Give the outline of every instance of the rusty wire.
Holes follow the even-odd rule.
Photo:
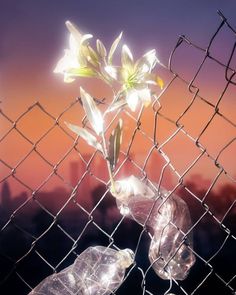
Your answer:
[[[114,294],[127,294],[136,284],[137,294],[166,294],[171,291],[177,294],[208,294],[220,285],[220,294],[236,294],[236,264],[233,260],[236,241],[235,231],[233,225],[225,222],[228,217],[235,221],[236,188],[230,204],[219,214],[215,211],[214,203],[209,204],[208,199],[222,174],[235,189],[236,179],[224,166],[220,159],[221,155],[234,144],[236,136],[232,137],[228,142],[223,144],[215,156],[208,150],[208,146],[202,143],[202,138],[217,117],[236,130],[236,123],[221,110],[221,103],[225,98],[227,92],[235,91],[235,71],[232,61],[235,53],[236,41],[230,50],[229,59],[223,62],[213,55],[211,51],[215,41],[221,31],[225,29],[231,33],[235,41],[236,31],[219,11],[221,22],[205,47],[199,46],[185,36],[180,36],[170,56],[168,66],[160,65],[171,77],[164,88],[155,99],[152,105],[152,112],[153,120],[152,133],[147,132],[143,124],[145,110],[141,109],[137,116],[125,110],[123,115],[135,126],[125,148],[121,150],[122,155],[116,171],[116,175],[126,166],[135,168],[141,178],[146,178],[153,187],[158,188],[163,185],[163,179],[169,169],[175,175],[177,180],[172,187],[170,194],[180,191],[186,195],[188,200],[201,206],[201,213],[194,219],[192,227],[186,235],[192,232],[199,237],[198,231],[201,224],[213,223],[211,230],[216,230],[221,238],[217,241],[218,235],[211,242],[217,245],[208,256],[202,253],[199,247],[191,249],[197,258],[197,266],[193,266],[193,274],[183,282],[179,281],[161,282],[153,272],[150,263],[140,261],[140,252],[147,250],[145,242],[148,238],[145,226],[137,229],[131,222],[128,226],[136,231],[136,240],[131,243],[135,252],[137,260],[127,273],[124,283]],[[16,208],[1,220],[0,240],[1,278],[2,294],[13,294],[7,293],[12,283],[17,285],[18,294],[26,294],[45,277],[54,272],[58,272],[72,261],[81,251],[86,246],[93,245],[99,242],[117,249],[125,246],[127,241],[122,235],[129,236],[133,233],[125,232],[127,224],[126,218],[119,216],[111,226],[97,221],[97,213],[103,205],[104,200],[112,198],[107,187],[108,179],[104,180],[92,170],[92,166],[98,155],[98,150],[91,153],[89,159],[85,159],[80,149],[80,139],[72,136],[62,121],[63,116],[76,105],[80,105],[80,99],[75,99],[57,118],[47,111],[47,107],[38,102],[33,104],[15,120],[9,117],[6,110],[0,109],[0,117],[10,125],[0,139],[0,146],[14,130],[31,148],[15,165],[11,165],[7,159],[1,158],[0,162],[9,172],[0,180],[2,185],[13,179],[21,185],[28,194],[27,198]],[[224,70],[224,86],[217,100],[213,103],[208,97],[201,95],[201,86],[196,86],[196,81],[207,61],[215,63]],[[179,134],[190,141],[192,148],[198,150],[198,155],[194,157],[189,165],[184,167],[184,171],[178,171],[165,149]],[[32,187],[30,181],[24,182],[17,173],[18,169],[30,155],[37,155],[49,168],[51,172],[40,184],[36,189]],[[71,140],[71,146],[59,161],[55,163],[47,158],[38,148],[40,143],[56,128],[65,136]],[[202,159],[207,159],[217,172],[201,197],[188,184],[188,177],[192,168],[196,166]],[[182,83],[190,96],[189,102],[176,119],[163,112],[164,96],[170,90],[175,90],[175,81]],[[68,192],[67,198],[63,205],[55,212],[49,209],[40,199],[39,194],[53,177],[58,178]],[[174,66],[176,55],[183,45],[202,53],[202,59],[197,68],[194,75],[189,79],[183,76]],[[53,122],[52,126],[43,133],[36,141],[32,141],[18,126],[25,116],[31,115],[32,110],[39,112]],[[200,131],[197,137],[185,128],[182,120],[189,112],[196,101],[201,101],[205,107],[211,109],[211,114]],[[102,185],[104,189],[93,206],[92,210],[82,204],[77,192],[87,176],[92,178]],[[50,220],[39,233],[32,231],[18,222],[19,218],[27,219],[23,209],[30,207],[32,203],[36,204],[37,209]],[[79,160],[85,165],[81,176],[75,186],[60,173],[60,169],[68,160],[69,156],[72,151],[76,152]],[[64,224],[61,219],[67,207],[71,202],[80,217],[82,225],[73,224],[73,231]],[[158,178],[153,181],[149,176],[147,167],[153,154],[156,153],[161,157],[164,163]],[[141,136],[150,147],[147,151],[142,163],[138,162],[132,154],[137,136]],[[160,118],[171,125],[174,131],[162,142],[158,142],[159,122]],[[60,259],[47,258],[47,248],[51,249],[60,242],[66,243],[66,247],[62,249]],[[232,258],[231,272],[228,272],[229,264],[215,265],[215,261],[224,252]],[[25,247],[19,255],[13,255],[19,245],[14,245],[14,229],[24,241]],[[61,241],[47,239],[52,230],[61,232]],[[108,124],[107,134],[111,125],[116,121],[120,114],[118,112]],[[6,251],[8,247],[13,247],[13,253]],[[34,269],[32,277],[27,271]],[[13,245],[2,246],[10,241]],[[81,121],[86,125],[86,116]],[[37,268],[42,269],[37,276]],[[192,116],[200,116],[195,112]],[[194,208],[190,206],[190,214]],[[233,159],[236,154],[230,154]],[[98,102],[106,103],[106,100]]]

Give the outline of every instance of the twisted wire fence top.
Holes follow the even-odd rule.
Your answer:
[[[11,118],[3,107],[0,111],[1,120],[4,126],[0,139],[1,150],[0,161],[1,168],[0,241],[0,266],[1,294],[26,294],[45,277],[64,268],[73,262],[76,256],[89,246],[100,244],[118,249],[130,247],[135,253],[135,263],[126,274],[125,281],[115,294],[166,294],[170,292],[177,294],[209,294],[216,290],[221,294],[236,294],[236,267],[234,250],[236,245],[236,183],[234,167],[236,146],[236,131],[234,105],[236,80],[235,73],[235,30],[223,15],[219,11],[220,21],[219,25],[206,46],[200,46],[185,36],[180,36],[170,56],[168,66],[160,65],[160,70],[163,74],[165,84],[164,88],[154,100],[151,108],[141,110],[135,115],[126,110],[122,115],[126,128],[121,154],[115,178],[133,174],[149,181],[150,185],[167,188],[170,192],[179,194],[188,204],[192,218],[192,227],[186,235],[193,233],[194,243],[193,252],[198,260],[185,281],[163,281],[156,276],[147,258],[148,239],[146,229],[121,216],[107,186],[109,179],[105,169],[105,164],[98,151],[93,151],[79,138],[75,138],[67,129],[63,122],[81,108],[80,98],[76,99],[56,117],[47,110],[47,106],[36,101],[16,119]],[[118,116],[118,112],[109,122],[106,132],[107,137]],[[233,41],[230,49],[222,41],[225,34]],[[182,58],[189,59],[185,69],[180,63]],[[28,132],[27,125],[32,124],[35,130]],[[219,52],[225,52],[224,60],[219,58]],[[82,121],[85,127],[88,120],[84,117]],[[106,105],[106,99],[96,101]]]

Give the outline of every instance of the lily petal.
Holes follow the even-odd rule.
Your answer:
[[[97,134],[98,135],[100,135],[103,131],[104,126],[102,125],[104,124],[102,115],[100,111],[96,105],[92,96],[88,93],[81,87],[80,86],[81,101],[82,99],[83,106],[89,121],[94,130]]]
[[[125,67],[129,68],[133,66],[133,56],[130,50],[127,45],[123,45],[122,49],[122,53],[121,58],[122,67],[127,68]]]
[[[96,43],[97,49],[97,51],[102,58],[103,59],[106,57],[107,53],[107,51],[102,41],[98,39],[97,39]]]
[[[69,51],[75,56],[76,56],[79,48],[79,44],[76,40],[74,36],[71,34],[69,36],[69,49],[70,47]]]
[[[112,61],[114,53],[122,37],[123,32],[121,32],[119,36],[116,38],[111,47],[108,55],[108,64],[112,64]]]
[[[85,35],[81,34],[81,33],[77,27],[71,22],[70,21],[66,21],[66,23],[65,23],[67,27],[67,28],[73,37],[76,41],[78,45],[81,45],[82,44],[87,40],[93,37],[91,34],[83,34]]]
[[[70,33],[70,37],[69,42],[71,54],[75,56],[74,57],[78,59],[79,66],[84,67],[88,66],[87,65],[87,56],[84,55],[83,49],[85,49],[88,45],[88,40],[92,38],[93,36],[90,34],[85,34],[83,35],[75,25],[69,21],[66,21],[66,25]]]
[[[151,50],[145,54],[144,55],[143,57],[146,58],[147,61],[151,69],[151,71],[154,67],[157,61],[156,52],[156,50],[154,49],[152,50]]]
[[[157,59],[156,58],[156,51],[153,49],[145,54],[136,62],[135,66],[137,73],[142,75],[148,73],[150,73],[154,67],[156,63]]]
[[[142,101],[146,108],[151,102],[151,92],[149,88],[143,88],[145,89],[138,90],[138,95],[141,101]]]
[[[136,109],[139,101],[139,94],[137,90],[136,89],[132,89],[127,91],[126,100],[129,107],[134,113]]]
[[[58,62],[54,70],[54,73],[63,73],[63,74],[68,71],[68,70],[72,68],[76,68],[80,66],[77,59],[76,58],[72,53],[70,50],[65,50],[65,54]]]

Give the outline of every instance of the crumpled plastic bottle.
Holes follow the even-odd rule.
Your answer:
[[[173,278],[177,280],[184,280],[187,276],[191,268],[195,262],[195,257],[193,253],[190,249],[193,245],[193,239],[191,233],[186,234],[191,227],[191,219],[188,207],[186,203],[181,198],[174,194],[169,196],[169,192],[162,188],[156,194],[148,185],[133,176],[127,178],[116,182],[116,191],[112,193],[116,199],[118,208],[121,214],[133,219],[142,225],[146,225],[152,237],[149,252],[149,259],[155,272],[163,279],[168,279]]]
[[[187,205],[182,199],[175,195],[173,195],[163,204],[160,210],[161,212],[158,216],[154,234],[152,238],[149,250],[149,259],[155,272],[163,279],[168,279],[173,278],[176,280],[184,280],[187,276],[191,268],[195,262],[195,257],[191,249],[193,246],[193,240],[191,232],[186,235],[191,226],[191,220],[189,211]]]
[[[73,295],[107,295],[112,293],[120,286],[123,281],[126,269],[133,263],[134,253],[129,249],[125,249],[119,251],[101,246],[97,246],[88,248],[78,256],[73,264],[60,272],[52,275],[46,278],[28,294],[31,295]]]

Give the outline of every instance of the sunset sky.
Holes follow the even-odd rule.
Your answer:
[[[65,24],[65,20],[72,20],[83,32],[93,34],[94,38],[99,38],[109,47],[117,35],[123,30],[123,42],[129,46],[136,57],[155,47],[159,60],[166,65],[171,51],[175,45],[179,36],[183,34],[188,37],[195,43],[205,48],[221,21],[216,11],[221,10],[232,26],[236,26],[235,14],[236,8],[236,0],[196,0],[192,1],[184,0],[175,1],[171,0],[162,1],[156,0],[52,0],[48,1],[16,0],[1,0],[0,7],[0,91],[1,108],[13,121],[33,103],[39,101],[49,113],[56,117],[79,95],[79,86],[83,85],[94,96],[100,98],[109,95],[107,87],[101,86],[100,82],[83,80],[70,84],[63,83],[62,76],[53,74],[54,67],[68,45],[68,34]],[[164,152],[168,155],[178,171],[182,174],[200,153],[191,140],[180,132],[170,144],[163,147]],[[218,99],[224,88],[225,84],[223,68],[208,61],[196,81],[201,90],[200,94],[214,104]],[[223,119],[217,117],[200,140],[214,158],[219,152],[236,134],[235,129]],[[176,121],[193,97],[183,83],[177,80],[161,99],[164,115]],[[18,127],[34,144],[45,131],[53,125],[54,121],[38,109],[34,108],[30,113],[19,121]],[[73,141],[56,128],[52,132],[38,148],[41,153],[54,164],[72,147]],[[188,80],[192,79],[197,68],[204,55],[194,48],[183,45],[176,53],[173,66],[176,72]],[[13,131],[0,144],[0,158],[11,167],[15,166],[32,147]],[[181,121],[187,131],[195,139],[215,111],[200,100],[196,100],[189,112]],[[28,184],[37,187],[53,170],[34,155],[16,169],[16,173]],[[236,37],[229,30],[223,29],[216,40],[211,53],[223,63],[227,62]],[[235,87],[231,86],[219,106],[223,114],[235,123]],[[205,155],[190,174],[203,173],[204,177],[214,178],[219,171]],[[232,176],[236,175],[236,161],[232,156],[236,150],[235,141],[219,159]],[[161,145],[176,129],[177,127],[160,117],[157,138]],[[83,112],[78,104],[61,117],[61,122],[67,120],[80,125]],[[142,127],[145,132],[152,137],[154,116],[151,110],[146,110]],[[1,116],[0,135],[4,135],[12,125]],[[142,149],[141,139],[132,152],[139,154],[147,153],[151,146]],[[166,85],[171,78],[169,72],[157,67]],[[10,173],[10,169],[1,164],[1,179]],[[68,163],[62,170],[69,179]],[[71,154],[67,160],[75,160],[77,156]],[[81,152],[87,151],[87,147],[82,143]],[[132,130],[127,133],[126,144]],[[127,121],[134,128],[133,122]]]

